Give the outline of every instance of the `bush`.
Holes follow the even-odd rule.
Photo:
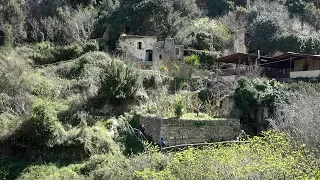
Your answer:
[[[217,0],[213,1],[209,1],[207,7],[208,5],[209,14],[207,14],[211,17],[215,17],[220,16],[227,14],[230,11],[232,7],[231,5],[232,5],[230,1],[228,0]]]
[[[204,68],[211,69],[212,67],[215,63],[216,59],[220,57],[220,56],[219,52],[213,51],[208,51],[192,50],[188,50],[188,52],[187,54],[191,55],[195,54],[199,59],[201,68]]]
[[[0,142],[6,138],[12,135],[17,130],[19,126],[22,122],[24,120],[22,120],[18,117],[10,114],[6,112],[4,113],[0,113]]]
[[[188,26],[180,29],[175,37],[175,40],[186,47],[192,48],[192,49],[208,51],[221,50],[228,47],[232,39],[232,35],[231,31],[228,26],[218,22],[219,21],[212,20],[208,18],[201,18],[190,22]]]
[[[200,60],[199,56],[198,56],[194,54],[193,55],[185,57],[185,61],[186,63],[191,65],[196,68],[198,68],[200,65]]]
[[[77,174],[76,172],[72,171],[72,169],[68,168],[63,168],[59,169],[59,168],[53,165],[42,165],[38,166],[32,166],[23,171],[21,175],[18,179],[19,180],[35,180],[50,179],[54,179],[67,180],[71,179],[78,180],[82,180],[86,179],[82,177]]]
[[[176,117],[180,118],[183,114],[183,112],[185,105],[183,101],[183,99],[178,99],[175,105],[175,109],[174,114],[175,112]]]
[[[78,63],[72,68],[71,73],[71,77],[78,78],[78,84],[84,96],[88,101],[89,107],[93,107],[98,109],[102,108],[105,104],[110,104],[114,106],[122,106],[134,101],[137,92],[141,85],[140,77],[138,71],[134,69],[129,67],[123,62],[117,59],[113,59],[108,55],[104,53],[100,52],[91,52],[82,56],[78,59]]]
[[[168,79],[167,77],[163,76],[160,72],[156,71],[143,70],[139,72],[140,76],[142,79],[142,83],[144,88],[147,89],[155,89],[163,86],[167,83]]]
[[[100,50],[99,49],[99,43],[98,45],[97,41],[90,41],[84,44],[86,45],[83,47],[84,52],[92,52]]]
[[[94,41],[90,42],[84,43],[73,43],[65,45],[55,45],[49,42],[44,42],[38,43],[33,46],[33,53],[31,57],[35,62],[37,64],[45,64],[54,63],[62,61],[74,59],[79,57],[87,52],[96,51],[98,50],[98,43]]]
[[[266,55],[271,54],[276,51],[277,48],[274,45],[280,32],[280,27],[278,22],[273,19],[270,19],[263,17],[259,18],[258,18],[252,23],[251,23],[247,30],[246,35],[246,44],[248,47],[248,52],[253,53],[258,52],[256,51],[260,50],[262,55]]]
[[[58,118],[58,112],[63,109],[66,109],[66,107],[62,107],[58,104],[54,103],[49,100],[40,100],[33,104],[28,120],[24,123],[22,127],[19,131],[17,135],[18,140],[21,144],[25,144],[27,146],[37,147],[41,149],[54,146],[56,140],[58,140],[65,132],[65,130]]]
[[[84,52],[83,47],[81,44],[75,43],[73,43],[68,45],[62,46],[56,46],[53,52],[52,52],[55,59],[55,62],[57,62],[65,60],[69,60],[77,58],[87,52]]]
[[[92,99],[95,107],[100,108],[107,103],[116,106],[126,105],[126,104],[135,99],[136,92],[137,92],[140,86],[139,83],[139,75],[135,70],[128,67],[122,62],[118,60],[114,60],[109,63],[107,67],[105,68],[100,76],[101,80],[101,87],[98,91],[97,96]]]
[[[33,79],[32,84],[31,93],[36,96],[43,98],[48,98],[52,99],[57,98],[60,94],[60,89],[58,82],[60,80],[47,77],[44,76],[39,73],[36,73],[31,75],[32,79]]]
[[[235,91],[234,95],[234,99],[236,103],[236,107],[242,112],[243,117],[250,118],[251,113],[256,111],[260,108],[268,108],[269,111],[272,112],[276,106],[276,104],[282,100],[281,97],[284,92],[284,86],[278,82],[274,80],[260,79],[242,79],[238,81],[238,85]]]
[[[86,162],[78,166],[78,171],[86,175],[91,179],[137,179],[136,174],[135,176],[135,171],[141,171],[148,168],[157,169],[163,169],[167,164],[169,158],[165,155],[161,153],[155,148],[150,144],[151,148],[148,147],[146,151],[138,155],[134,155],[127,157],[123,155],[118,153],[114,154],[109,154],[93,156]]]
[[[314,156],[302,146],[298,146],[282,133],[277,133],[273,131],[263,133],[263,137],[258,137],[250,138],[248,143],[244,143],[238,144],[234,143],[227,146],[221,146],[217,145],[212,147],[206,147],[202,149],[197,149],[191,148],[187,150],[173,154],[173,156],[163,170],[149,168],[141,171],[135,171],[139,179],[281,179],[285,178],[292,179],[313,179],[318,169]]]

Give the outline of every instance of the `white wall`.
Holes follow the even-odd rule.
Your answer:
[[[318,77],[320,73],[320,70],[315,70],[311,71],[302,71],[290,72],[290,78],[306,77]]]

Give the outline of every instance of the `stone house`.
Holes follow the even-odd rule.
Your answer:
[[[174,43],[174,39],[172,38],[167,38],[163,41],[157,41],[157,37],[155,36],[149,36],[129,35],[125,35],[125,34],[120,36],[119,43],[120,47],[129,54],[136,58],[138,60],[144,62],[152,62],[164,59],[183,59],[184,57],[184,50],[183,45],[175,45]]]

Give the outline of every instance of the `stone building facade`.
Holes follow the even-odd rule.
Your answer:
[[[157,37],[155,36],[149,36],[127,35],[122,35],[121,34],[119,43],[121,48],[129,54],[136,58],[138,60],[145,62],[151,62],[164,59],[183,59],[184,57],[184,49],[182,45],[175,45],[174,43],[174,39],[172,38],[166,38],[165,41],[157,41]]]
[[[165,139],[166,145],[170,146],[184,144],[198,143],[205,142],[209,140],[218,141],[224,141],[233,140],[240,132],[240,119],[202,120],[193,120],[171,119],[163,119],[156,117],[145,116],[141,116],[139,121],[144,123],[147,135],[151,136],[154,141],[158,142],[161,137]]]

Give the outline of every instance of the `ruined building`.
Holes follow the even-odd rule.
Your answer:
[[[155,36],[148,36],[128,35],[121,35],[120,37],[119,44],[121,48],[122,49],[128,54],[129,54],[137,59],[137,60],[145,62],[151,62],[164,59],[183,59],[184,57],[184,49],[182,45],[175,45],[174,43],[174,39],[172,38],[166,38],[165,41],[157,41],[157,37]]]

